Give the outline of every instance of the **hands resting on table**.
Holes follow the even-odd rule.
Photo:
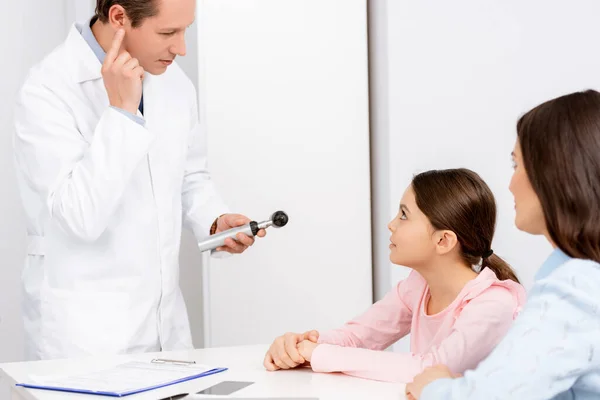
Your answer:
[[[267,370],[272,371],[283,369],[285,370],[310,365],[313,352],[319,346],[318,342],[319,332],[315,330],[302,333],[288,333],[276,338],[265,355],[264,361],[264,365]],[[406,384],[406,398],[409,400],[419,400],[422,390],[430,383],[436,380],[444,378],[456,378],[462,375],[453,374],[446,365],[438,365],[433,367],[427,368],[420,374],[414,377],[413,382]]]
[[[270,347],[265,356],[264,363],[265,368],[270,371],[275,371],[281,369],[292,369],[301,366],[309,366],[314,349],[319,346],[318,342],[319,332],[315,330],[302,333],[287,333],[275,339],[273,343]]]

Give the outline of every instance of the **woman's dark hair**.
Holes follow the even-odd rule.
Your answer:
[[[463,261],[468,265],[473,266],[482,261],[482,269],[487,267],[493,271],[500,280],[512,280],[519,283],[515,273],[508,264],[495,254],[490,254],[492,240],[495,232],[496,216],[496,205],[494,196],[487,184],[473,171],[466,169],[430,170],[413,177],[412,186],[418,207],[425,215],[436,230],[449,230],[455,233],[459,242]]]
[[[559,97],[539,105],[520,118],[517,125],[518,138],[522,154],[523,162],[529,180],[541,203],[549,236],[559,248],[572,257],[600,262],[600,93],[589,90]]]

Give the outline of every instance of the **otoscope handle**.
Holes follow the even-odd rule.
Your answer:
[[[205,240],[198,244],[201,252],[212,250],[224,245],[227,238],[235,239],[238,233],[241,233],[251,237],[256,235],[259,230],[257,222],[253,221],[248,224],[221,232],[210,236]]]

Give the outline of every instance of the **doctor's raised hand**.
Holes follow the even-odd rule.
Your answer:
[[[121,48],[125,34],[125,30],[121,29],[116,32],[110,48],[107,53],[101,70],[109,100],[111,106],[127,111],[135,116],[142,98],[142,83],[144,76],[144,70],[137,59],[132,57],[127,51],[121,51]]]

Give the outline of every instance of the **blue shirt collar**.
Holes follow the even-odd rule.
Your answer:
[[[92,22],[95,22],[95,20],[91,20],[86,23],[82,26],[81,34],[82,36],[98,59],[101,64],[103,63],[106,56],[105,52],[100,45],[94,35],[90,26]]]
[[[556,248],[550,255],[542,265],[537,272],[534,279],[536,281],[543,279],[550,275],[554,270],[571,259],[571,258],[560,249]]]

